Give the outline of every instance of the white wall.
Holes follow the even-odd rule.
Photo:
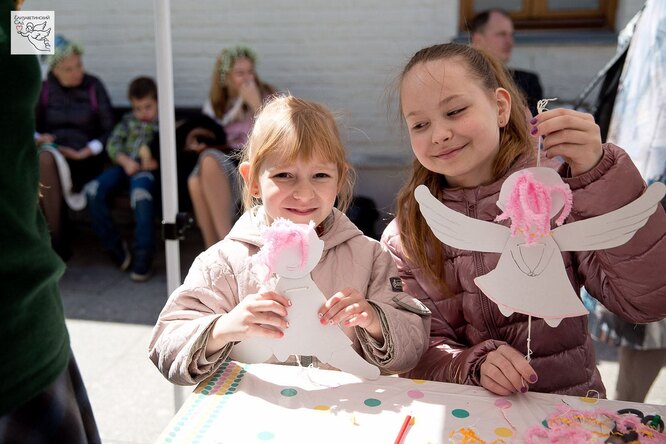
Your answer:
[[[373,163],[372,157],[386,154],[399,159],[410,158],[411,152],[401,136],[396,119],[387,112],[387,91],[392,80],[409,57],[421,47],[451,39],[457,31],[458,2],[453,0],[423,0],[404,2],[400,0],[281,0],[277,1],[241,0],[187,2],[183,0],[171,1],[175,97],[176,106],[200,106],[207,95],[214,59],[223,47],[242,42],[254,48],[259,56],[258,72],[262,78],[283,91],[322,102],[341,115],[341,126],[352,160],[358,164]],[[126,88],[129,81],[136,75],[155,75],[153,3],[147,0],[120,0],[112,2],[93,2],[81,0],[27,0],[25,10],[56,10],[56,31],[80,42],[85,48],[84,62],[87,70],[103,79],[116,105],[127,105]],[[389,205],[392,198],[383,188],[384,196],[375,196],[381,204]],[[363,174],[359,174],[359,185],[364,182]]]
[[[308,0],[262,1],[256,0],[206,1],[190,2],[175,0],[171,1],[175,96],[176,106],[200,106],[207,95],[214,58],[224,46],[242,42],[254,48],[259,56],[258,70],[261,77],[281,90],[322,102],[343,115],[351,152],[384,153],[388,146],[396,147],[396,138],[387,120],[385,93],[388,78],[396,73],[409,56],[423,46],[451,38],[455,32],[458,2],[435,0],[410,1],[408,6],[397,0],[350,1]],[[104,80],[116,104],[127,105],[126,86],[132,77],[142,74],[155,75],[152,0],[124,0],[109,2],[28,0],[24,9],[54,9],[56,13],[56,31],[81,42],[86,52],[84,60],[87,69]]]
[[[392,82],[414,51],[431,44],[448,41],[457,35],[458,0],[283,0],[265,1],[257,0],[197,1],[173,0],[171,4],[175,95],[176,106],[201,106],[207,94],[214,60],[221,48],[241,42],[253,47],[259,55],[258,71],[261,77],[283,91],[322,102],[341,115],[341,126],[353,161],[359,166],[359,190],[376,198],[381,207],[390,205],[411,153],[394,112],[389,115],[387,93],[393,90]],[[119,0],[111,2],[96,2],[80,0],[27,0],[23,8],[27,10],[56,10],[56,31],[80,42],[85,48],[84,62],[87,70],[103,79],[116,105],[127,105],[126,88],[129,81],[137,75],[155,75],[153,2],[148,0]],[[582,41],[579,45],[556,46],[518,45],[511,64],[540,72],[547,96],[556,96],[565,101],[573,101],[591,78],[613,56],[615,45],[586,45]],[[642,0],[619,0],[618,23],[627,21],[642,4]]]

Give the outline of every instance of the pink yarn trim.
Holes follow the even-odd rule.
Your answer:
[[[640,443],[665,443],[666,435],[643,424],[637,416],[629,414],[621,415],[602,408],[591,410],[579,410],[561,405],[556,408],[556,412],[547,418],[548,428],[541,426],[534,426],[527,430],[524,437],[527,444],[551,443],[595,443],[602,442],[611,435],[613,428],[617,426],[617,431],[621,434],[625,434],[632,430],[638,432]]]
[[[309,247],[309,236],[314,228],[314,223],[312,222],[307,226],[296,224],[289,220],[282,218],[276,218],[273,223],[262,232],[264,239],[264,244],[261,248],[251,259],[252,265],[260,264],[265,266],[269,269],[265,279],[266,280],[274,273],[276,262],[282,249],[295,245],[299,245],[301,259],[300,264],[301,270],[307,262]]]
[[[504,211],[494,220],[499,221],[511,219],[510,227],[512,236],[519,232],[525,233],[526,242],[528,245],[536,243],[539,235],[544,237],[550,233],[550,214],[552,206],[552,200],[551,193],[556,192],[562,194],[564,201],[564,208],[555,223],[560,226],[570,213],[572,206],[572,195],[568,185],[548,186],[536,180],[531,172],[525,171],[519,175],[504,207]]]

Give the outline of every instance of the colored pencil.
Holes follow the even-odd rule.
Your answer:
[[[403,423],[394,443],[395,444],[400,444],[402,441],[406,433],[408,427],[412,419],[412,415],[407,415]]]

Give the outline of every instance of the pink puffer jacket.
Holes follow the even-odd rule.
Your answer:
[[[245,296],[258,292],[260,284],[248,266],[248,258],[257,252],[264,242],[261,232],[265,227],[262,209],[255,207],[255,211],[246,212],[236,223],[225,239],[214,245],[196,258],[183,284],[173,292],[159,316],[149,346],[150,358],[167,379],[177,384],[196,384],[214,372],[226,359],[235,343],[229,343],[212,356],[205,356],[208,337],[214,322],[232,310]],[[367,237],[341,212],[335,209],[331,227],[319,237],[325,242],[321,260],[310,275],[327,299],[346,287],[354,288],[364,294],[380,315],[384,337],[383,343],[376,341],[361,328],[340,326],[356,351],[386,374],[406,372],[415,366],[428,346],[430,314],[415,298],[401,291],[396,267],[390,255],[380,243]],[[315,358],[314,362],[321,368],[333,368]],[[279,363],[274,357],[268,362]],[[293,356],[288,362],[295,363]]]
[[[408,373],[410,377],[474,385],[479,385],[479,369],[487,354],[503,344],[507,344],[526,354],[527,315],[514,314],[507,318],[475,285],[474,278],[489,272],[496,266],[500,254],[465,251],[443,245],[447,259],[443,274],[454,297],[445,298],[421,271],[406,260],[401,247],[398,224],[395,219],[384,232],[382,242],[388,246],[397,264],[405,291],[420,299],[432,312],[430,347],[414,370]],[[611,311],[632,322],[643,323],[658,320],[666,316],[666,215],[660,206],[646,224],[629,242],[616,248],[590,252],[562,252],[569,280],[576,290],[583,286]],[[605,390],[595,363],[595,355],[587,326],[587,316],[564,319],[555,329],[550,327],[541,319],[532,319],[531,348],[533,352],[531,364],[538,375],[538,382],[529,387],[534,391],[585,396],[588,390],[596,390],[605,397]],[[627,154],[615,145],[606,144],[602,159],[596,167],[580,176],[564,179],[573,191],[573,210],[566,222],[589,218],[606,213],[623,206],[639,197],[645,189],[645,184]],[[471,189],[446,189],[441,200],[450,208],[483,221],[493,221],[500,211],[496,204],[503,179],[490,185]],[[523,166],[519,161],[511,173]]]

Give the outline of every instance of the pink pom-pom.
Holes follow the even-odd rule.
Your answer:
[[[514,237],[518,231],[525,233],[526,243],[530,245],[536,243],[539,236],[544,236],[550,234],[550,215],[552,207],[552,192],[563,194],[564,208],[555,223],[560,226],[571,211],[572,201],[571,190],[565,185],[551,187],[536,180],[531,172],[526,171],[519,175],[504,207],[504,211],[494,220],[499,221],[511,218],[511,233]]]
[[[604,442],[611,434],[620,436],[632,431],[636,432],[641,443],[661,443],[666,442],[666,436],[660,431],[653,429],[642,423],[638,417],[630,414],[622,415],[603,408],[599,408],[592,410],[580,410],[565,406],[558,406],[555,412],[547,418],[547,429],[540,425],[534,426],[527,430],[524,436],[524,441],[529,444],[552,443],[591,443]]]
[[[308,225],[300,225],[283,218],[276,218],[273,223],[262,232],[264,240],[264,244],[256,254],[251,259],[252,265],[263,265],[268,268],[268,272],[265,277],[266,281],[274,271],[276,262],[282,249],[290,247],[294,245],[298,245],[300,253],[300,266],[302,270],[307,260],[309,244],[309,236],[314,227],[313,221]]]

